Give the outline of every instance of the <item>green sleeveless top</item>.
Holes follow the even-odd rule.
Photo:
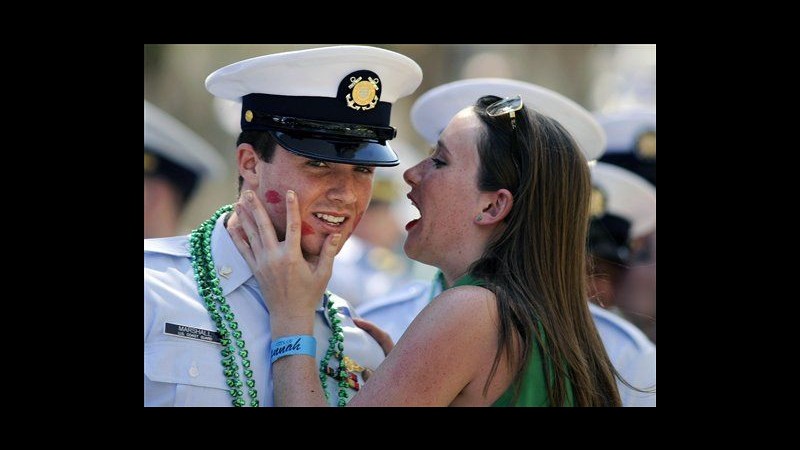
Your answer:
[[[552,378],[553,372],[552,365],[549,360],[545,364],[537,345],[534,345],[525,370],[517,399],[514,402],[515,390],[514,382],[492,406],[549,406],[545,384],[544,368],[546,364]],[[456,280],[452,287],[467,285],[484,286],[483,280],[473,278],[469,273]],[[574,406],[571,383],[567,380],[568,393],[566,406]],[[441,285],[443,289],[447,289],[441,270],[435,278]]]

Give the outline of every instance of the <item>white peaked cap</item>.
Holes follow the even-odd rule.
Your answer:
[[[240,61],[218,69],[206,78],[206,89],[217,97],[242,103],[239,113],[239,130],[269,132],[283,148],[304,157],[346,164],[381,166],[398,165],[398,158],[387,142],[396,136],[396,129],[390,126],[392,104],[398,99],[413,93],[422,81],[422,71],[418,64],[409,58],[393,51],[367,46],[334,46],[265,55]]]
[[[173,162],[196,174],[200,181],[210,178],[214,179],[223,175],[226,164],[216,150],[205,140],[178,120],[154,105],[144,100],[144,146],[148,151]]]
[[[381,76],[383,89],[380,95],[381,101],[391,103],[414,92],[422,80],[422,71],[417,63],[402,54],[381,48],[365,46],[332,46],[265,55],[237,62],[219,69],[208,76],[205,83],[207,88],[213,95],[232,100],[240,100],[244,95],[255,93],[290,96],[336,97],[340,81],[348,74],[356,70],[369,70]]]
[[[599,188],[605,196],[606,204],[606,211],[621,217],[631,222],[630,237],[634,239],[647,234],[656,228],[656,188],[646,180],[632,172],[615,165],[601,162],[593,162],[590,166],[592,181],[593,185]]]
[[[520,95],[525,106],[556,120],[569,132],[576,141],[587,160],[592,161],[600,157],[605,149],[606,139],[604,130],[588,110],[563,95],[551,90],[531,83],[501,78],[478,78],[451,82],[429,90],[417,99],[411,110],[411,121],[418,133],[429,143],[433,144],[437,142],[440,134],[455,115],[461,110],[474,104],[481,96],[494,95],[502,98]]]
[[[605,114],[597,114],[597,119],[606,132],[608,142],[607,143],[607,153],[627,153],[636,151],[637,142],[641,134],[648,131],[654,131],[656,128],[656,111],[640,109],[632,109]]]

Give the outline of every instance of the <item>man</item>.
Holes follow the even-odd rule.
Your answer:
[[[421,82],[422,71],[414,61],[394,52],[371,47],[339,46],[261,56],[225,66],[206,78],[206,87],[213,95],[241,102],[241,134],[236,145],[240,192],[264,203],[280,240],[285,236],[287,190],[294,191],[303,220],[301,246],[306,257],[318,255],[327,235],[341,233],[344,240],[351,234],[370,201],[374,166],[397,166],[397,156],[386,143],[397,133],[389,124],[391,103],[415,90]],[[269,316],[257,282],[229,234],[240,221],[230,206],[221,208],[189,236],[145,241],[145,406],[273,406],[271,367],[267,353],[272,343]],[[314,353],[320,365],[320,375],[331,405],[344,404],[364,381],[362,373],[376,367],[385,356],[378,343],[354,324],[346,301],[327,293],[321,299],[314,331],[315,342],[291,342],[290,347]]]
[[[178,232],[178,223],[186,205],[203,181],[221,176],[225,165],[222,159],[210,144],[170,115],[145,100],[144,105],[144,239],[172,236]]]
[[[640,388],[655,386],[655,347],[645,334],[633,325],[642,322],[655,322],[655,312],[640,315],[632,314],[622,300],[625,295],[623,291],[632,255],[630,245],[632,240],[652,232],[656,225],[656,189],[646,180],[618,166],[598,162],[591,167],[593,189],[590,207],[591,220],[587,246],[592,262],[589,282],[590,308],[607,351],[616,368],[630,384]],[[638,392],[620,386],[623,403],[628,406],[655,406],[655,394]]]
[[[434,88],[418,98],[411,110],[412,124],[428,143],[434,144],[442,131],[457,112],[473,103],[483,95],[495,95],[505,97],[520,95],[528,106],[559,121],[575,139],[589,161],[594,160],[602,154],[605,147],[605,132],[590,113],[578,104],[558,93],[534,84],[500,78],[486,78],[457,81]],[[642,376],[655,383],[655,350],[635,345],[628,345],[632,340],[639,342],[635,327],[618,325],[624,320],[589,306],[614,367],[638,387],[650,387],[637,382]],[[356,309],[363,318],[371,321],[389,333],[397,341],[413,319],[443,288],[444,279],[438,275],[434,283],[414,282],[385,297],[367,303]],[[618,383],[624,406],[641,404],[640,399],[631,397],[635,392]],[[616,351],[609,347],[626,344],[625,351]],[[655,396],[648,394],[647,401],[655,402]]]
[[[626,169],[651,183],[654,197],[656,182],[656,114],[654,110],[643,108],[635,108],[596,115],[598,120],[604,128],[608,137],[608,149],[600,160]],[[632,233],[630,245],[630,266],[626,273],[624,282],[619,286],[615,301],[617,307],[624,312],[625,317],[641,329],[653,343],[656,343],[656,228],[654,223],[646,233]],[[651,217],[655,220],[654,210]]]

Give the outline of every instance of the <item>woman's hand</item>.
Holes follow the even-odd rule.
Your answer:
[[[233,229],[231,235],[236,246],[245,259],[260,285],[260,289],[268,307],[273,328],[273,337],[288,334],[313,334],[314,313],[331,275],[333,259],[342,240],[340,234],[329,235],[324,242],[320,255],[304,259],[301,249],[301,222],[297,197],[294,191],[288,190],[285,197],[286,201],[287,220],[285,241],[279,242],[270,219],[262,203],[258,201],[254,193],[248,190],[243,192],[235,207],[241,230]]]
[[[352,319],[357,326],[368,333],[381,347],[386,357],[393,348],[394,343],[390,335],[375,324],[367,320],[354,317]]]

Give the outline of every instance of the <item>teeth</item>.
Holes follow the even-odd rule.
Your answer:
[[[345,219],[345,217],[338,217],[320,213],[315,213],[315,216],[323,220],[332,224],[338,224],[342,223]]]
[[[412,200],[412,206],[413,206],[417,209],[419,214],[420,214],[420,218],[421,216],[421,211],[418,205]]]

